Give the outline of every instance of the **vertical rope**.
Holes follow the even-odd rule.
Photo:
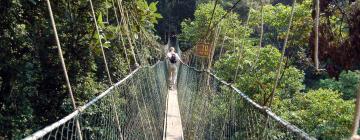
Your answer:
[[[355,110],[354,118],[353,122],[352,131],[353,139],[355,139],[355,137],[359,137],[357,132],[358,132],[360,117],[360,83],[358,86],[357,92],[357,96]]]
[[[275,79],[276,79],[273,86],[272,91],[269,97],[270,99],[268,106],[271,107],[272,102],[274,97],[275,91],[278,85],[282,68],[283,65],[282,65],[285,55],[285,51],[286,49],[289,36],[292,24],[292,23],[294,12],[296,1],[297,0],[293,0],[293,2],[291,12],[290,19],[288,25],[288,26],[284,43],[282,50],[282,54],[280,58],[276,75]],[[268,100],[267,98],[267,100],[264,104],[265,106]]]
[[[219,55],[219,59],[220,59],[223,53],[224,44],[226,39],[227,39],[226,35],[228,34],[226,33],[225,33],[223,38],[222,41],[222,42]]]
[[[314,25],[315,31],[315,35],[314,56],[315,67],[318,72],[319,69],[319,62],[318,55],[319,39],[319,28],[318,30],[319,22],[319,15],[320,11],[319,2],[320,4],[319,0],[315,0],[316,4],[315,9],[316,13],[315,22],[315,27]]]
[[[130,38],[133,44],[133,46],[132,50],[134,53],[134,57],[136,60],[136,53],[138,57],[137,59],[137,63],[135,64],[137,68],[140,64],[143,65],[145,64],[142,61],[142,60],[139,50],[139,44],[138,46],[137,41],[141,39],[135,39]],[[130,37],[134,37],[134,36],[131,31],[131,26],[129,25],[133,25],[135,24],[131,21],[133,20],[130,20],[131,14],[129,17],[129,13],[126,9],[125,14],[126,14],[126,18],[129,28],[129,33]],[[137,37],[139,37],[138,35]],[[141,48],[141,45],[140,46]]]
[[[218,22],[217,22],[209,29],[210,31],[214,29],[216,27],[217,27],[218,24],[226,17],[227,17],[227,16],[231,11],[232,13],[232,11],[237,5],[238,4],[239,4],[241,0],[239,0],[234,4],[233,5],[220,19],[219,18]]]
[[[103,58],[105,65],[106,70],[110,84],[112,85],[113,84],[110,74],[108,67],[108,65],[105,54],[102,42],[102,40],[99,29],[98,25],[97,20],[93,6],[92,0],[89,0],[92,13],[92,16],[94,20],[94,22],[98,36],[100,45]]]
[[[252,72],[255,68],[258,62],[260,53],[261,51],[260,49],[262,48],[262,44],[264,31],[264,22],[263,7],[264,5],[263,0],[261,0],[261,4],[260,2],[261,6],[260,8],[261,14],[261,30],[259,43],[259,47],[256,54],[256,57],[254,65],[251,67],[250,68],[250,72]]]
[[[239,54],[238,61],[236,69],[235,74],[234,82],[236,82],[238,75],[238,71],[240,67],[241,53],[240,49],[239,51]],[[244,24],[245,29],[248,27],[249,22],[251,15],[252,0],[250,2],[248,15],[245,25]],[[243,35],[242,39],[245,39],[246,34],[246,30],[245,30]],[[241,42],[241,44],[240,48],[242,48],[244,44],[243,43],[245,42]],[[235,34],[234,36],[234,41],[235,39]],[[235,45],[234,46],[235,48]]]
[[[113,85],[112,79],[110,74],[107,61],[102,42],[102,38],[101,38],[99,29],[96,16],[95,13],[93,5],[92,0],[89,0],[92,13],[92,15],[96,29],[96,32],[97,30],[99,40],[102,53],[103,59],[105,64],[105,68],[108,76],[108,79],[111,85]],[[115,101],[112,93],[111,95],[112,105],[115,115],[115,120],[118,130],[119,130],[121,139],[123,139],[122,134],[121,136],[121,131],[119,118],[118,116],[117,109],[114,103]]]
[[[55,38],[58,50],[59,58],[60,56],[61,63],[63,70],[66,82],[66,83],[68,90],[72,103],[73,109],[76,110],[77,108],[73,93],[69,79],[67,71],[65,62],[64,60],[62,51],[56,27],[56,24],[53,15],[50,0],[46,0],[47,2],[47,6],[48,8],[51,21],[52,27],[54,31]],[[76,123],[77,131],[79,135],[79,139],[82,140],[81,130],[80,125],[78,120],[76,120]]]
[[[51,7],[50,0],[47,0],[47,3],[49,12],[52,25],[54,32],[56,42],[58,50],[58,52],[62,66],[66,82],[68,89],[69,94],[71,98],[73,108],[76,109],[76,103],[73,94],[71,86],[68,75],[65,62],[64,61],[63,54],[60,43],[58,36],[57,30],[56,28],[56,24],[54,20],[52,11]]]
[[[206,38],[204,39],[207,40],[208,39],[208,35],[210,31],[211,23],[212,25],[212,19],[213,21],[215,11],[217,6],[218,0],[215,0],[213,10],[212,9],[211,19],[207,28],[207,31],[205,35]]]
[[[129,32],[130,32],[129,29],[130,31],[129,26],[127,21],[128,19],[129,18],[125,15],[124,14],[125,10],[124,12],[124,7],[122,5],[122,0],[118,0],[118,5],[120,10],[121,18],[122,16],[122,21],[125,27],[125,30],[129,43],[132,55],[133,55],[133,58],[135,62],[135,65],[138,66],[138,62],[136,58],[135,52],[134,51],[134,47],[132,43],[133,43],[131,36]]]
[[[119,42],[120,40],[123,46],[126,59],[126,60],[128,67],[129,71],[131,71],[130,62],[129,58],[128,57],[127,50],[125,46],[125,42],[124,42],[121,30],[120,23],[116,8],[114,1],[115,0],[112,0],[113,9],[115,14],[116,19],[119,30],[120,31],[117,31],[119,35],[118,38]]]
[[[260,50],[262,47],[262,43],[264,31],[264,18],[263,11],[264,13],[263,7],[264,5],[263,0],[261,0],[261,5],[260,9],[261,13],[261,32],[260,36],[259,47],[257,51],[256,58],[254,65],[250,68],[250,74],[256,66],[258,62],[260,53],[262,51]],[[269,120],[269,116],[266,116],[264,120],[263,124],[266,124],[263,126],[268,126]],[[267,132],[267,127],[264,127],[264,129],[262,133],[262,137],[265,137]],[[257,77],[257,75],[254,76]],[[264,95],[266,95],[265,93]]]
[[[125,6],[124,8],[125,18],[125,20],[127,24],[129,36],[130,41],[132,44],[132,52],[134,52],[134,57],[136,60],[136,53],[138,53],[137,48],[136,40],[132,38],[134,37],[131,31],[132,31],[131,29],[131,25],[133,25],[133,23],[131,22],[128,10]],[[140,63],[141,63],[139,59],[140,58],[137,58],[137,62]]]
[[[136,14],[134,11],[130,11],[129,15],[130,14],[129,18],[130,17],[131,17],[137,27],[138,26],[140,28],[139,31],[139,36],[142,35],[144,36],[142,37],[138,37],[141,39],[146,41],[148,41],[148,45],[149,44],[156,46],[160,46],[160,44],[156,42],[158,41],[153,37],[150,35],[149,34],[146,30],[136,18],[137,15]],[[130,7],[130,9],[135,8],[136,8],[135,5],[130,5],[129,9]],[[144,39],[141,38],[146,38],[145,39]],[[145,44],[140,44],[143,45]],[[141,41],[143,42],[145,41]],[[146,39],[148,39],[146,40],[145,40]]]
[[[262,46],[262,44],[264,29],[264,18],[263,11],[263,7],[264,3],[263,5],[263,0],[261,0],[261,9],[260,7],[261,15],[261,30],[259,44],[259,48],[263,47]]]
[[[214,57],[216,47],[218,40],[219,37],[221,32],[221,27],[218,26],[217,30],[215,31],[214,40],[212,44],[213,44],[212,47],[211,53],[209,57],[209,61],[208,70],[210,70],[212,66],[212,64],[214,60],[213,56]]]

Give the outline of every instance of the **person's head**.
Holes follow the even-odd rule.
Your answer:
[[[174,47],[170,47],[169,50],[171,52],[175,52],[175,48]]]

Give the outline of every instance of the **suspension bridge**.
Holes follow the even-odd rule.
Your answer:
[[[25,138],[25,140],[38,139],[146,139],[305,139],[313,139],[300,129],[277,116],[268,109],[259,105],[233,86],[223,81],[208,71],[201,71],[184,64],[180,65],[179,72],[177,90],[168,90],[166,79],[166,62],[159,62],[151,66],[140,67],[118,82],[89,102],[64,118]]]
[[[55,21],[52,16],[50,2],[47,0],[51,19],[67,83],[73,103],[74,111],[68,115],[54,123],[28,136],[24,140],[48,139],[53,140],[73,139],[82,140],[92,139],[97,140],[104,139],[108,140],[149,139],[177,140],[190,139],[207,139],[211,140],[216,139],[251,139],[249,140],[268,139],[295,139],[308,140],[315,139],[302,130],[279,117],[269,109],[258,104],[251,99],[234,86],[222,80],[210,71],[203,70],[199,70],[186,64],[179,64],[177,86],[175,90],[168,90],[167,71],[167,61],[159,61],[154,64],[146,66],[139,66],[123,79],[114,84],[110,77],[102,42],[99,36],[104,62],[111,86],[92,100],[80,107],[76,107],[67,75],[64,61],[62,57],[60,42],[57,36]],[[91,0],[90,1],[93,19],[96,17]],[[94,20],[98,34],[100,35],[97,21]],[[135,62],[136,62],[135,54],[132,50]],[[170,47],[168,43],[164,48]]]

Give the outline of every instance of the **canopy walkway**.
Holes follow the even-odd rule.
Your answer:
[[[177,90],[168,90],[166,62],[159,61],[151,66],[141,66],[134,70],[128,75],[117,83],[113,84],[109,71],[98,26],[96,19],[94,21],[99,38],[100,45],[108,78],[112,86],[93,99],[83,106],[76,107],[62,54],[61,48],[56,29],[49,0],[47,0],[48,6],[56,41],[64,72],[64,74],[75,111],[54,123],[40,130],[25,138],[25,140],[47,139],[50,140],[65,139],[90,140],[125,140],[132,139],[141,140],[146,139],[157,140],[162,139],[166,140],[199,139],[230,139],[248,139],[252,140],[285,139],[296,139],[307,140],[314,139],[300,129],[277,116],[267,108],[259,105],[239,90],[230,84],[223,81],[211,72],[207,71],[198,70],[185,64],[180,64],[178,72]],[[130,43],[130,48],[135,64],[138,64],[135,55],[133,48]],[[90,1],[93,20],[96,17],[91,0]],[[132,42],[128,31],[127,32],[129,42]],[[127,22],[123,21],[126,26],[125,30],[128,30]],[[119,4],[119,8],[123,15],[121,4]]]
[[[141,67],[135,70],[123,79],[112,86],[95,98],[86,104],[62,119],[25,138],[25,140],[38,139],[77,139],[81,140],[86,139],[153,139],[314,139],[298,128],[281,119],[269,110],[260,106],[236,88],[220,79],[210,72],[197,70],[184,64],[180,65],[177,91],[168,92],[166,80],[166,62],[159,62],[151,66]],[[180,112],[177,112],[177,105]]]

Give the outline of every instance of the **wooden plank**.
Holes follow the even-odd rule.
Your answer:
[[[196,50],[195,55],[202,57],[206,57],[210,56],[212,51],[212,47],[211,44],[207,43],[197,43],[196,46]]]
[[[183,140],[183,132],[180,113],[178,102],[177,94],[177,90],[169,90],[168,95],[168,107],[166,117],[167,117],[166,136],[165,140]]]

